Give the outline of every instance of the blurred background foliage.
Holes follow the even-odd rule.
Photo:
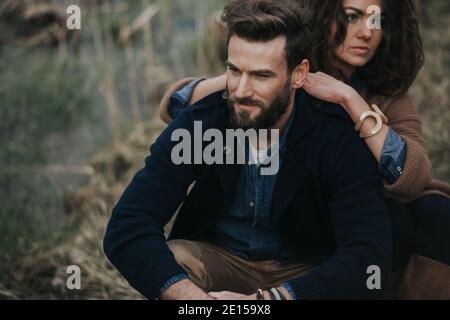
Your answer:
[[[112,207],[134,173],[141,167],[149,145],[163,127],[158,118],[157,105],[168,84],[184,76],[211,76],[223,72],[224,47],[214,26],[215,18],[227,0],[108,0],[49,1],[41,0],[2,0],[0,4],[0,284],[0,298],[139,298],[104,257],[101,247],[103,232]],[[449,98],[450,2],[446,0],[433,0],[419,3],[422,20],[421,26],[427,62],[410,92],[422,116],[424,131],[436,177],[450,182],[450,124]],[[83,290],[69,291],[65,287],[66,267],[72,264],[81,265]],[[68,31],[65,25],[65,8],[71,4],[79,4],[82,14],[80,31]]]

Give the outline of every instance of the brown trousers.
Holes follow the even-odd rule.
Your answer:
[[[171,240],[167,243],[175,258],[177,263],[187,271],[192,281],[207,292],[212,291],[230,291],[245,294],[252,294],[259,288],[275,287],[280,285],[288,280],[298,277],[306,273],[311,267],[301,263],[280,263],[274,260],[258,261],[250,261],[235,255],[221,248],[210,243],[197,241],[179,240]]]

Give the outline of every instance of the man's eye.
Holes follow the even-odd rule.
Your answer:
[[[350,23],[356,23],[358,20],[358,15],[354,14],[347,14],[346,17],[347,17],[347,21]]]
[[[257,74],[256,77],[263,79],[268,79],[270,76],[266,74]]]
[[[239,75],[239,71],[238,70],[233,68],[229,68],[229,71],[234,75]]]

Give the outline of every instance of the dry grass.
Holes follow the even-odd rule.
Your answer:
[[[410,91],[410,93],[421,115],[423,127],[423,133],[426,140],[433,166],[435,177],[450,182],[450,113],[449,109],[450,105],[450,80],[449,76],[450,66],[450,34],[449,25],[441,30],[425,30],[426,63]]]
[[[103,252],[102,241],[106,225],[113,207],[128,182],[138,169],[143,166],[143,160],[148,152],[148,143],[154,139],[162,128],[162,123],[156,120],[149,123],[137,125],[126,141],[109,147],[95,157],[91,164],[95,171],[89,184],[68,197],[66,207],[71,216],[69,224],[75,227],[74,236],[57,246],[46,250],[41,250],[15,261],[9,272],[6,284],[7,288],[0,287],[0,298],[17,299],[141,299],[140,294],[133,290],[108,261]],[[66,287],[66,268],[70,265],[78,265],[81,269],[81,281],[82,289],[70,291]]]

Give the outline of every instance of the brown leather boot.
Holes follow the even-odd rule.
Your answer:
[[[431,259],[427,257],[412,255],[408,264],[398,298],[404,300],[450,300],[450,266]]]

